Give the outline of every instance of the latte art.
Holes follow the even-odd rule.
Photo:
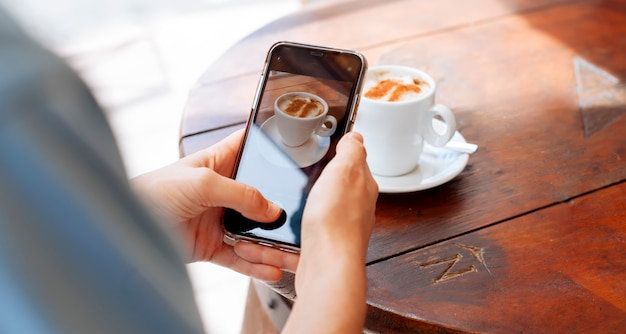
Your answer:
[[[304,118],[315,117],[321,115],[324,111],[324,107],[321,102],[315,99],[304,96],[293,95],[283,99],[279,101],[278,106],[282,111],[291,116],[295,117]]]
[[[333,116],[328,114],[329,109],[326,101],[317,95],[307,92],[288,92],[279,96],[274,102],[274,116],[276,120],[277,129],[284,145],[291,147],[299,147],[309,141],[315,135],[318,137],[329,137],[334,134],[337,127],[337,119]]]
[[[370,74],[373,78],[369,77],[365,84],[364,97],[375,100],[391,102],[404,101],[415,99],[427,93],[430,89],[428,83],[417,78],[409,76],[394,75],[393,73],[383,72]]]

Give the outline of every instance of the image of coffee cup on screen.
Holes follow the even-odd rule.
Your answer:
[[[290,147],[298,147],[303,145],[315,135],[322,137],[329,137],[334,134],[337,127],[337,121],[335,117],[328,114],[329,107],[325,100],[314,94],[306,92],[289,92],[279,96],[275,101],[274,107],[277,129],[284,144]]]

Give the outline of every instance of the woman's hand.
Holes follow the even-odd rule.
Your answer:
[[[264,198],[259,191],[254,188],[230,179],[243,134],[240,130],[213,146],[188,156],[170,165],[134,178],[132,182],[135,189],[160,215],[172,222],[177,229],[181,230],[191,253],[191,261],[210,261],[262,280],[277,281],[282,277],[281,269],[295,270],[299,256],[262,246],[239,242],[234,248],[223,242],[224,233],[221,227],[221,217],[224,207],[235,209],[250,219],[262,222],[273,222],[280,214],[281,208]],[[244,253],[261,254],[248,261],[236,254],[240,248]]]
[[[364,263],[369,240],[375,219],[375,210],[378,193],[378,186],[373,178],[366,162],[366,154],[363,144],[362,136],[358,133],[350,132],[344,136],[337,146],[337,154],[326,167],[312,189],[303,214],[302,239],[302,253],[318,254],[321,249],[331,249],[335,251],[342,249],[349,250],[354,259]]]
[[[336,155],[326,167],[312,189],[303,213],[301,255],[296,274],[296,284],[297,300],[285,328],[285,332],[304,333],[319,333],[319,325],[323,324],[325,333],[362,333],[365,316],[367,284],[365,273],[365,261],[368,243],[375,220],[375,210],[378,193],[378,187],[370,172],[366,162],[366,155],[361,135],[357,133],[347,133],[338,144]]]

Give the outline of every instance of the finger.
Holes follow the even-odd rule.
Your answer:
[[[229,268],[244,275],[252,277],[261,280],[271,282],[279,281],[282,277],[282,270],[278,267],[267,264],[250,262],[236,254],[233,247],[226,245],[224,246],[230,249],[219,252],[220,255],[212,259],[213,263]],[[237,244],[243,243],[242,241]]]
[[[346,133],[347,134],[343,137],[348,139],[345,140],[356,140],[360,142],[362,144],[364,140],[362,134],[358,132],[354,131],[353,131]]]
[[[348,183],[352,182],[351,180],[361,178],[356,175],[363,173],[370,174],[366,161],[366,152],[363,144],[361,134],[350,132],[341,138],[336,147],[336,154],[323,171],[316,183],[329,183],[336,182],[338,178],[343,183]]]
[[[357,132],[350,132],[347,140],[347,144],[343,145],[350,145],[350,149],[346,149],[351,152],[345,154],[351,155],[354,162],[361,163],[365,174],[367,175],[367,188],[377,194],[378,194],[378,185],[372,175],[368,165],[366,161],[367,155],[366,149],[364,145],[364,140],[361,134]]]
[[[268,247],[247,242],[238,242],[234,247],[235,253],[240,257],[251,263],[270,265],[270,266],[277,267],[290,272],[295,272],[300,258],[299,254],[292,253]]]
[[[236,181],[213,172],[209,170],[209,176],[205,184],[208,185],[203,193],[203,201],[207,207],[224,207],[233,209],[239,212],[244,216],[255,221],[268,222],[276,220],[281,213],[281,208],[276,204],[266,199],[256,188]]]
[[[368,165],[366,161],[367,155],[366,149],[364,145],[364,141],[362,135],[357,132],[351,132],[344,136],[345,139],[342,143],[340,140],[340,148],[339,146],[340,155],[345,155],[345,158],[350,160],[361,165],[369,177],[368,178],[371,182],[369,183],[376,183],[372,176]]]
[[[226,149],[232,151],[238,151],[244,136],[244,129],[240,129],[235,131],[226,137],[210,147],[208,148],[213,148]]]
[[[347,160],[357,159],[356,162],[361,163],[365,161],[366,156],[366,152],[363,143],[363,138],[361,134],[356,132],[350,132],[343,136],[338,143],[336,149],[336,155],[338,155],[340,160],[346,159]]]
[[[193,167],[202,167],[215,168],[219,166],[233,166],[240,146],[243,139],[244,131],[241,129],[234,132],[214,145],[194,153],[182,159],[186,161]],[[228,176],[232,173],[232,170],[224,171],[218,171],[220,174]]]

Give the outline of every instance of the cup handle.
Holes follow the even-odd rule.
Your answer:
[[[426,118],[424,133],[424,137],[427,142],[433,146],[438,147],[444,146],[452,138],[456,131],[456,120],[454,115],[448,107],[440,104],[436,104],[426,114]],[[433,119],[438,116],[443,120],[446,125],[446,130],[442,133],[440,133],[434,128]]]
[[[337,127],[337,121],[335,117],[331,115],[327,115],[320,125],[316,132],[319,136],[326,137],[333,135]],[[324,125],[328,122],[329,122],[331,123],[331,127],[327,127]]]

